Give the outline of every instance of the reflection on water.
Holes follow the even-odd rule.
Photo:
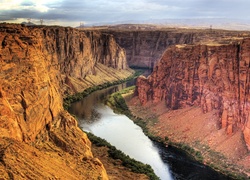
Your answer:
[[[127,83],[125,83],[120,85],[97,91],[88,96],[81,101],[72,104],[69,110],[71,113],[76,115],[79,121],[79,124],[84,131],[89,131],[98,136],[105,139],[117,148],[121,150],[126,154],[139,161],[149,164],[154,170],[157,176],[158,176],[163,180],[175,179],[176,180],[225,180],[230,178],[226,177],[199,163],[194,161],[177,149],[170,147],[167,148],[157,143],[150,141],[143,133],[141,129],[125,116],[116,114],[108,107],[103,105],[103,102],[106,97],[112,93],[127,87]],[[134,82],[130,82],[129,86],[133,85]]]
[[[144,163],[151,165],[157,175],[162,179],[168,180],[172,179],[167,164],[163,162],[161,158],[158,150],[147,136],[145,136],[141,128],[133,123],[127,116],[115,114],[112,109],[107,106],[101,105],[96,108],[96,111],[101,115],[99,120],[91,123],[87,123],[83,119],[79,121],[81,127],[84,131],[88,131],[96,135],[105,139],[117,148],[124,152],[131,157]]]
[[[78,119],[80,127],[85,131],[91,132],[97,136],[105,139],[117,148],[124,152],[124,153],[137,160],[150,165],[154,170],[157,176],[164,180],[171,180],[172,178],[167,164],[162,161],[158,148],[154,146],[151,140],[146,136],[144,134],[140,127],[134,124],[129,118],[124,115],[120,115],[113,113],[113,110],[103,104],[104,99],[109,95],[115,92],[123,89],[134,84],[133,80],[132,82],[125,83],[112,87],[94,92],[90,95],[85,98],[81,101],[72,104],[69,110],[71,113],[76,115]]]

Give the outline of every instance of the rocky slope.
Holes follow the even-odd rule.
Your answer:
[[[217,30],[203,29],[205,30],[198,29],[164,28],[153,28],[149,29],[142,26],[137,25],[138,30],[133,26],[123,25],[125,26],[119,26],[115,28],[110,27],[110,29],[107,28],[102,31],[106,32],[111,33],[115,38],[119,45],[126,50],[128,62],[129,66],[133,67],[148,67],[153,68],[156,63],[162,55],[165,50],[169,47],[173,45],[180,44],[195,44],[200,43],[205,44],[213,42],[228,42],[232,40],[232,37],[243,37],[250,34],[248,32],[232,31],[221,30]]]
[[[0,140],[0,171],[1,177],[8,179],[38,179],[42,178],[77,179],[108,179],[106,172],[101,162],[92,155],[90,142],[84,133],[78,128],[76,120],[63,110],[62,103],[62,97],[67,94],[80,91],[90,86],[107,81],[121,79],[131,74],[127,67],[124,50],[117,45],[113,37],[106,34],[95,32],[81,32],[73,28],[53,27],[27,27],[19,25],[7,24],[0,24]],[[101,76],[104,78],[96,82],[89,82],[89,77],[96,78]],[[106,76],[108,70],[113,70],[113,75]]]

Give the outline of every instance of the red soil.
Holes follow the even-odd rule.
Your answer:
[[[147,126],[151,133],[164,139],[168,137],[171,142],[183,143],[188,145],[196,150],[200,151],[204,159],[203,163],[210,164],[214,164],[222,170],[233,171],[237,174],[241,174],[241,172],[250,175],[250,156],[245,143],[242,131],[240,129],[236,130],[234,134],[230,135],[227,135],[226,130],[221,128],[220,122],[218,118],[218,111],[214,110],[205,114],[202,112],[201,108],[194,106],[176,110],[168,110],[163,102],[155,104],[148,101],[146,105],[142,106],[138,98],[135,97],[131,99],[127,98],[125,99],[132,113],[147,122]]]

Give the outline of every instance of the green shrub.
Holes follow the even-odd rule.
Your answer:
[[[169,142],[169,139],[166,135],[165,140],[165,142]]]
[[[105,103],[109,106],[115,111],[113,112],[124,114],[128,116],[131,116],[131,114],[127,105],[123,97],[122,98],[122,94],[128,93],[129,91],[134,89],[135,87],[136,86],[131,86],[133,87],[126,88],[121,91],[111,94],[107,99]]]

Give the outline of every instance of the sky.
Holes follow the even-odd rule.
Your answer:
[[[250,13],[249,9],[250,5],[250,0],[0,0],[0,22],[15,22],[19,23],[30,19],[32,23],[39,24],[41,19],[43,19],[43,24],[52,25],[72,26],[73,27],[79,26],[82,21],[85,25],[102,24],[109,24],[119,22],[123,23],[134,22],[151,22],[155,20],[174,19],[195,19],[216,18],[237,19],[250,20]]]

